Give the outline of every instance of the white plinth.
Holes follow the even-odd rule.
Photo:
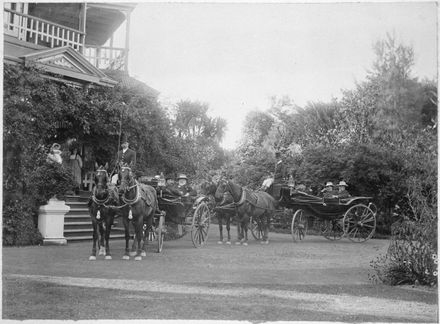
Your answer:
[[[66,213],[70,210],[70,207],[66,205],[64,201],[59,200],[54,197],[49,200],[48,204],[40,207],[39,209],[38,224],[38,228],[40,232],[43,237],[43,245],[66,245],[67,241],[64,235],[64,217]]]

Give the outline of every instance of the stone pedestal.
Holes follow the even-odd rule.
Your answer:
[[[64,217],[66,213],[70,210],[70,207],[66,205],[64,201],[59,200],[55,197],[52,197],[49,201],[47,205],[41,206],[39,209],[38,224],[38,228],[43,237],[43,245],[66,245],[67,241],[64,235]]]

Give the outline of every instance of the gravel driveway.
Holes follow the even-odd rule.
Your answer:
[[[8,319],[190,319],[265,321],[425,322],[438,322],[437,290],[420,287],[392,287],[371,283],[368,279],[370,261],[380,254],[385,252],[388,245],[388,240],[371,240],[361,244],[351,242],[345,239],[333,243],[319,236],[308,236],[304,242],[293,243],[289,235],[272,233],[270,245],[262,245],[252,239],[248,246],[217,244],[218,230],[213,226],[210,230],[210,238],[207,245],[199,249],[193,247],[189,236],[173,241],[165,241],[163,253],[156,254],[152,245],[143,261],[121,260],[124,246],[124,240],[111,241],[113,260],[105,261],[102,256],[96,261],[88,261],[91,242],[73,243],[63,247],[59,246],[3,248],[3,318]]]

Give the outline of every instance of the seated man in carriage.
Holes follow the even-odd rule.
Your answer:
[[[329,181],[328,181],[325,186],[324,189],[321,190],[322,195],[323,193],[323,198],[325,199],[338,198],[335,191],[334,192],[333,183]]]
[[[177,189],[181,196],[184,197],[193,197],[197,196],[197,192],[190,187],[188,183],[188,179],[186,175],[184,174],[180,174],[177,179],[178,181]]]
[[[178,189],[176,183],[175,185],[174,177],[170,174],[165,176],[165,185],[163,189],[162,188],[163,192],[171,196],[178,197],[178,196],[182,196],[182,194]]]
[[[339,182],[338,187],[337,197],[341,199],[350,198],[351,196],[347,190],[346,189],[347,185],[348,186],[346,182],[342,180],[342,181]]]

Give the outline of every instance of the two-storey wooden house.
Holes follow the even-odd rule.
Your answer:
[[[31,62],[37,66],[44,68],[49,74],[62,76],[63,81],[86,87],[91,86],[113,86],[117,83],[101,71],[105,69],[127,71],[128,63],[130,16],[136,5],[128,3],[5,3],[3,19],[4,29],[4,62],[8,64],[27,64]],[[125,42],[122,47],[114,47],[114,35],[117,30],[123,30],[125,26]]]

